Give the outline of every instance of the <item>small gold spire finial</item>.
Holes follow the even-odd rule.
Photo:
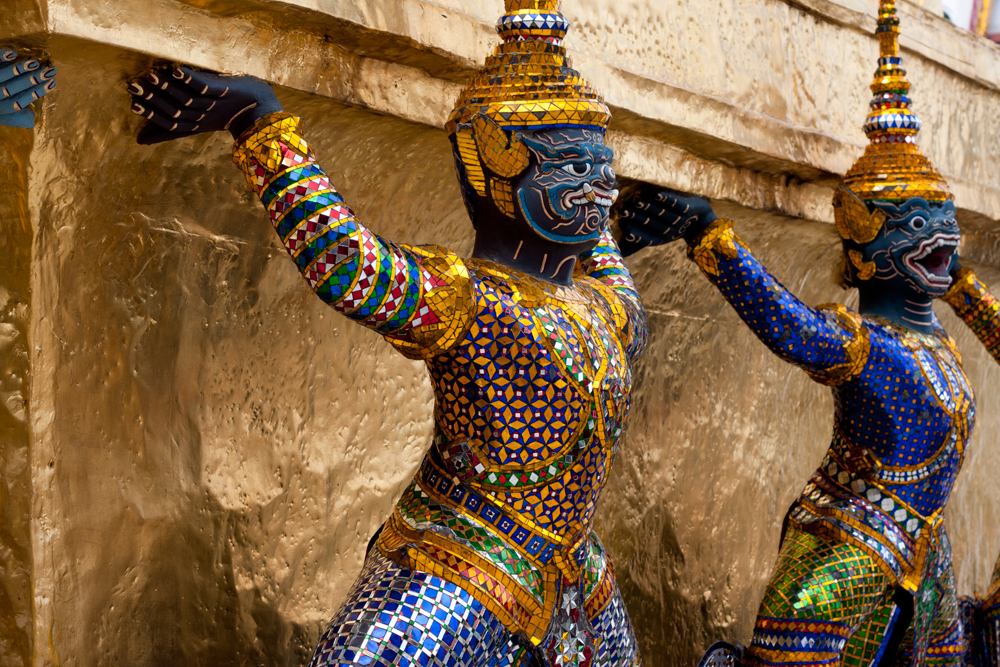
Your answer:
[[[880,0],[877,34],[880,46],[878,65],[871,87],[873,97],[864,130],[870,142],[861,158],[851,168],[843,180],[843,187],[862,201],[900,201],[913,198],[920,198],[939,202],[953,198],[946,182],[940,173],[921,152],[915,140],[922,126],[921,120],[911,108],[910,88],[899,52],[900,23],[895,0]],[[846,204],[845,194],[839,190],[834,198],[835,212],[842,235],[848,230],[866,228],[862,220],[852,224],[839,218],[851,215],[855,208]]]

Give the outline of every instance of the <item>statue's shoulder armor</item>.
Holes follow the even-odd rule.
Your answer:
[[[413,259],[419,267],[420,286],[418,303],[409,322],[399,333],[385,335],[386,340],[409,358],[427,360],[445,353],[455,346],[463,337],[475,318],[475,299],[468,269],[464,261],[449,249],[437,245],[415,246],[399,245],[399,249]]]
[[[833,387],[841,386],[858,378],[862,373],[869,360],[871,349],[871,332],[860,314],[844,305],[835,303],[819,305],[816,310],[832,320],[841,331],[841,343],[846,359],[844,363],[821,370],[806,370],[810,377],[818,382]]]

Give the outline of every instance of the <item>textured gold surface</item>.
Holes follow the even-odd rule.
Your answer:
[[[412,473],[430,434],[430,388],[418,365],[401,359],[385,343],[319,304],[272,238],[273,232],[231,161],[228,137],[199,138],[151,149],[134,146],[121,77],[143,70],[150,60],[78,40],[53,40],[50,50],[61,73],[59,93],[47,101],[30,160],[32,195],[14,194],[32,224],[12,235],[7,207],[12,191],[1,188],[5,260],[20,302],[31,306],[14,344],[32,355],[30,461],[27,427],[3,436],[2,582],[14,608],[0,618],[33,635],[35,665],[301,665],[362,564],[360,550]],[[637,376],[636,405],[610,487],[602,498],[602,525],[648,664],[691,664],[711,639],[748,636],[777,548],[781,517],[829,445],[829,393],[767,353],[677,247],[647,251],[632,263],[651,314],[652,343]],[[856,132],[875,48],[870,36],[821,22],[776,0],[720,2],[717,22],[698,21],[700,5],[670,6],[666,23],[692,27],[680,40],[652,44],[654,5],[567,1],[584,60],[606,50],[624,63],[649,62],[644,86],[611,86],[637,110],[660,104],[707,142],[671,144],[621,131],[610,133],[625,174],[654,174],[680,187],[832,221],[829,187],[712,162],[689,152],[733,131],[752,145],[736,164],[753,163],[766,153],[821,159],[823,138]],[[454,179],[450,146],[440,130],[284,90],[282,101],[304,117],[311,142],[353,205],[375,230],[401,242],[440,242],[467,254],[472,235]],[[924,143],[939,164],[966,175],[970,195],[986,199],[994,182],[995,92],[921,58],[910,57],[910,79],[921,82],[921,110],[937,131]],[[999,526],[1000,413],[984,400],[969,458],[948,510],[960,592],[985,591],[1000,543]],[[90,21],[94,35],[162,53],[189,49],[206,66],[226,67],[239,58],[253,71],[301,85],[278,53],[232,51],[233,43],[203,52],[197,46],[232,30],[238,46],[266,38],[238,22],[216,25],[194,10],[181,21],[156,0],[141,6],[167,18],[161,32],[140,32],[141,21],[115,22],[111,0],[73,0],[54,15],[59,25]],[[811,304],[839,300],[840,241],[833,226],[721,205],[718,213],[738,220],[741,237],[781,280]],[[316,91],[422,122],[429,107],[448,111],[454,99],[438,93],[435,81],[398,77],[392,66],[357,68],[324,52],[337,67],[306,70]],[[1000,368],[948,308],[938,309],[981,396],[1000,391]],[[753,115],[705,101],[684,103],[662,93],[661,79],[743,101]],[[964,255],[1000,267],[994,236],[967,239]],[[795,63],[834,66],[829,87],[787,75]],[[804,28],[785,41],[764,36],[764,25],[793,21]],[[949,99],[962,99],[981,125],[952,121]],[[722,54],[708,58],[691,44],[718,40]],[[783,134],[760,115],[812,130]],[[316,44],[299,34],[280,42],[289,51]],[[1000,286],[1000,270],[975,267],[982,281]],[[17,138],[12,153],[28,160],[28,139]],[[24,271],[32,247],[31,300]],[[613,35],[596,28],[606,22],[622,26]],[[845,77],[860,84],[840,98]],[[934,42],[946,49],[958,38],[949,34]],[[28,536],[27,502],[35,519],[29,544]],[[493,20],[500,2],[482,9]]]
[[[33,350],[33,448],[36,665],[302,665],[360,566],[365,545],[420,461],[431,426],[430,387],[420,365],[405,360],[378,337],[347,321],[316,299],[277,243],[266,215],[246,194],[245,179],[232,164],[232,139],[220,134],[153,148],[136,146],[127,112],[127,96],[117,85],[122,71],[144,67],[116,50],[75,44],[52,52],[64,79],[61,98],[49,108],[32,157],[35,237]],[[282,98],[307,118],[316,149],[373,228],[396,239],[414,242],[438,241],[468,253],[471,232],[455,181],[448,143],[442,132],[299,95]]]
[[[32,472],[29,463],[29,433],[27,395],[29,376],[28,332],[30,309],[30,271],[32,232],[27,192],[29,160],[33,141],[32,132],[20,129],[0,128],[0,252],[4,253],[0,267],[0,666],[12,667],[30,664],[32,642],[30,513]]]

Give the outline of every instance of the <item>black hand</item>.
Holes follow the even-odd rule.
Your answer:
[[[619,246],[623,255],[628,256],[648,246],[667,244],[683,238],[688,241],[695,239],[705,228],[717,219],[709,202],[702,197],[645,185],[624,198],[617,213],[619,226],[624,234]]]
[[[140,144],[155,144],[200,133],[227,130],[236,138],[263,116],[283,109],[269,85],[253,77],[230,77],[207,72],[196,72],[186,67],[171,70],[158,70],[150,72],[143,80],[133,82],[128,86],[132,97],[132,111],[150,121],[140,130],[137,140]]]
[[[56,87],[56,69],[51,67],[45,68],[36,59],[29,59],[17,62],[17,51],[0,46],[0,126],[30,128],[34,126],[34,112],[29,108],[32,103],[45,95]]]

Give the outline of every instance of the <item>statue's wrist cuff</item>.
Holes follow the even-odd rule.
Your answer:
[[[973,271],[965,266],[954,276],[952,284],[942,299],[961,314],[972,306],[983,297],[982,291]]]
[[[267,130],[273,126],[277,126],[286,120],[293,119],[298,122],[299,118],[285,111],[278,111],[266,115],[257,120],[236,139],[236,144],[238,148],[252,149],[259,145],[265,141],[269,140],[272,133]]]
[[[688,255],[707,275],[715,277],[719,274],[719,261],[724,258],[731,259],[738,257],[738,247],[740,243],[733,229],[733,221],[725,219],[718,218],[707,226],[703,231],[689,242]]]

